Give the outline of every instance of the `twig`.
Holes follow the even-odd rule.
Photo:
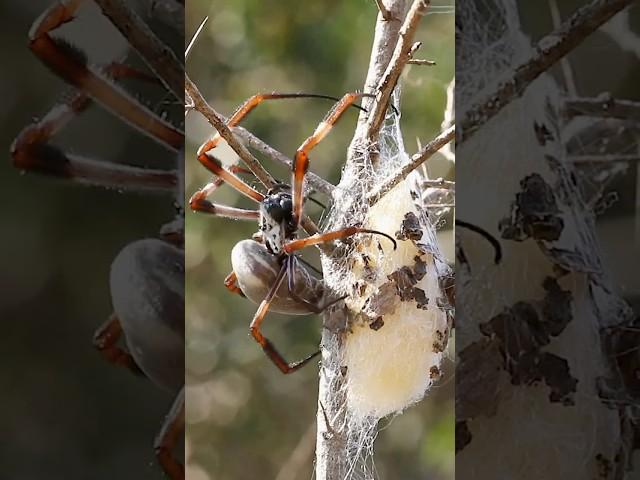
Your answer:
[[[331,327],[342,324],[340,317],[345,313],[337,311],[326,312],[323,319],[322,350],[322,359],[319,384],[318,398],[315,478],[319,480],[332,480],[343,479],[348,471],[348,434],[330,434],[325,418],[340,419],[346,418],[346,405],[342,397],[345,378],[334,375],[342,356],[344,333]],[[387,21],[379,14],[376,21],[375,31],[368,69],[364,87],[364,92],[376,92],[384,74],[390,64],[398,38],[401,22],[395,20]],[[356,169],[364,149],[371,151],[376,147],[369,140],[367,134],[371,109],[377,102],[365,96],[361,105],[370,112],[360,112],[357,127],[349,147],[345,171]],[[387,0],[385,5],[394,19],[405,18],[408,7],[408,0]],[[411,41],[406,43],[411,49]]]
[[[590,4],[579,9],[556,30],[539,41],[531,57],[514,69],[514,73],[498,84],[496,88],[474,107],[468,111],[459,123],[458,136],[458,144],[468,140],[480,127],[486,123],[511,102],[522,95],[526,88],[538,77],[578,45],[589,35],[614,15],[627,6],[635,0],[593,0]]]
[[[437,62],[433,61],[424,59],[411,59],[406,63],[414,65],[427,66],[435,66]]]
[[[385,7],[383,0],[375,0],[377,6],[382,17],[385,21],[389,21],[394,20],[394,18],[390,11]]]
[[[402,23],[398,19],[405,18],[408,7],[408,0],[394,0],[389,2],[387,7],[394,19],[386,22],[380,15],[377,19],[369,64],[363,90],[365,92],[375,92],[386,69],[390,62]],[[365,136],[369,114],[375,101],[372,97],[363,97],[362,106],[365,110],[361,111],[359,115],[354,140],[349,148],[349,156],[358,156],[357,151],[360,147],[359,143],[363,143]]]
[[[106,17],[108,17],[133,47],[141,56],[150,69],[155,73],[165,86],[178,99],[182,100],[184,92],[183,88],[184,78],[184,68],[181,62],[170,48],[160,40],[136,12],[131,9],[124,0],[95,0]]]
[[[254,156],[250,153],[248,149],[237,140],[231,131],[227,126],[224,118],[206,101],[197,87],[185,73],[184,82],[184,87],[186,92],[192,101],[193,108],[202,114],[260,181],[268,188],[272,187],[278,182],[264,168]]]
[[[571,65],[566,56],[561,59],[560,64],[565,80],[565,84],[568,94],[573,96],[577,96],[577,88],[575,82]],[[549,6],[554,28],[560,27],[561,23],[561,17],[558,5],[556,0],[548,0]]]
[[[241,126],[237,126],[233,128],[233,133],[239,137],[249,147],[260,152],[264,155],[292,169],[293,163],[291,159],[262,140]],[[313,189],[330,197],[332,196],[335,186],[321,177],[309,171],[306,176],[306,180]]]
[[[411,158],[410,162],[400,168],[392,174],[367,196],[370,207],[375,204],[403,180],[414,170],[424,163],[428,159],[439,150],[455,138],[455,126],[451,126],[423,147],[421,151],[416,154]],[[424,185],[428,187],[452,189],[456,183],[442,180],[436,181],[424,181]],[[430,182],[433,185],[426,185]]]
[[[586,116],[608,118],[614,118],[626,120],[640,121],[640,102],[636,102],[627,100],[617,100],[613,98],[608,94],[604,94],[594,98],[570,98],[565,101],[563,114],[567,118],[579,116]]]
[[[392,56],[378,85],[376,93],[376,100],[367,120],[367,132],[366,136],[370,142],[374,143],[378,136],[381,127],[384,120],[391,95],[406,64],[411,58],[412,53],[415,51],[413,40],[421,19],[425,14],[430,4],[430,0],[414,0],[399,31],[399,36]]]

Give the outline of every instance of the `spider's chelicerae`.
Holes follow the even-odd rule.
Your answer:
[[[226,169],[212,152],[221,139],[218,135],[204,143],[197,152],[198,161],[217,177],[193,195],[189,204],[193,210],[231,219],[258,220],[259,230],[251,240],[240,241],[233,249],[231,256],[233,271],[226,277],[225,284],[229,290],[248,298],[259,306],[250,325],[251,334],[282,373],[290,373],[298,369],[320,352],[316,352],[297,362],[289,363],[262,333],[260,327],[269,309],[283,313],[294,314],[320,313],[330,305],[342,299],[335,299],[322,282],[310,275],[294,254],[304,248],[350,237],[357,234],[366,233],[384,236],[392,242],[395,250],[397,244],[392,237],[383,232],[352,226],[335,231],[320,233],[308,227],[312,234],[305,238],[298,238],[298,233],[304,214],[303,210],[305,199],[304,183],[309,166],[309,152],[322,141],[343,114],[357,99],[367,95],[362,93],[346,93],[332,108],[311,136],[307,138],[297,150],[293,161],[291,186],[278,183],[269,187],[265,195],[253,188],[235,174],[242,170],[237,167]],[[212,203],[206,198],[223,183],[227,183],[239,192],[258,203],[258,209],[243,209]],[[252,110],[265,100],[307,97],[333,98],[319,95],[272,93],[254,95],[244,102],[227,121],[227,127],[234,127]]]
[[[172,194],[176,200],[177,212],[175,219],[162,226],[159,237],[139,240],[125,246],[113,262],[111,270],[111,293],[114,313],[95,333],[94,344],[111,363],[124,366],[138,374],[143,374],[158,385],[175,394],[175,400],[156,439],[155,448],[158,461],[172,480],[184,480],[184,467],[172,454],[184,427],[184,224],[182,182],[184,132],[126,92],[117,82],[127,79],[160,85],[159,77],[117,61],[104,65],[92,65],[83,50],[51,34],[64,24],[73,21],[82,0],[64,0],[55,3],[35,21],[29,34],[29,46],[42,62],[75,89],[43,117],[26,127],[17,137],[11,149],[14,165],[21,170],[53,175],[85,184],[134,191],[158,191]],[[95,101],[123,120],[167,149],[178,168],[162,169],[149,169],[91,159],[64,151],[50,142],[68,123],[87,109]],[[136,14],[122,4],[119,12],[133,18]],[[118,346],[123,340],[128,348]]]

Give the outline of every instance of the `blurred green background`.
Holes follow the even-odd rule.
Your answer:
[[[248,326],[257,307],[246,300],[227,293],[222,281],[231,269],[230,252],[234,244],[258,230],[254,222],[234,222],[188,211],[186,215],[187,321],[187,475],[192,480],[295,479],[312,478],[317,394],[317,366],[313,364],[290,376],[281,375],[248,334]],[[187,63],[187,72],[216,110],[227,116],[246,98],[257,92],[271,91],[321,93],[336,96],[362,88],[367,71],[377,10],[373,0],[324,1],[320,2],[241,0],[219,2],[188,0],[186,15],[186,38],[187,42],[205,16],[210,17]],[[380,479],[452,479],[454,464],[454,431],[453,384],[447,359],[445,379],[422,402],[395,419],[382,421],[374,460]],[[402,122],[405,144],[410,154],[417,150],[417,138],[424,143],[439,132],[446,100],[446,88],[454,73],[454,17],[452,13],[427,15],[416,38],[424,43],[417,57],[436,60],[437,67],[409,67],[403,77]],[[331,106],[331,102],[320,100],[286,100],[263,103],[244,123],[248,129],[290,157]],[[268,314],[264,330],[290,361],[316,350],[320,338],[321,320],[316,316],[288,318],[278,314]],[[358,114],[351,111],[313,152],[311,170],[337,184]],[[214,132],[196,111],[187,118],[186,195],[190,195],[208,181],[209,175],[195,160],[195,149]],[[231,205],[251,206],[226,185],[213,194],[214,202]],[[276,177],[289,183],[289,171],[264,158],[265,165]],[[235,157],[223,146],[217,153],[226,162]],[[317,218],[320,209],[311,207]],[[441,7],[446,2],[432,2]]]
[[[0,111],[0,200],[2,207],[2,267],[0,271],[0,359],[0,390],[2,394],[0,469],[2,479],[162,479],[153,451],[153,440],[173,399],[149,381],[107,363],[92,345],[93,332],[112,312],[108,275],[112,260],[125,245],[137,239],[156,236],[160,225],[175,215],[171,196],[134,194],[76,185],[64,180],[16,170],[11,163],[9,150],[15,136],[36,117],[41,117],[69,89],[28,50],[28,33],[32,24],[53,1],[35,0],[27,2],[1,2],[0,15],[5,20],[0,35],[5,54],[0,79],[4,107]],[[97,106],[64,129],[54,143],[74,153],[113,162],[173,168],[176,156],[129,128]],[[75,29],[74,44],[89,49],[90,59],[113,58],[114,53],[126,53],[126,44],[105,21],[80,13],[77,24],[64,27],[67,33]],[[158,87],[138,90],[156,110],[169,110]],[[178,53],[182,51],[182,38],[173,39]],[[175,112],[180,123],[182,106],[178,104]],[[129,55],[129,62],[141,65],[135,55]]]

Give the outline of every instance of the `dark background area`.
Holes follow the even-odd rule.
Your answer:
[[[2,215],[2,267],[0,271],[0,360],[0,390],[2,394],[0,469],[2,478],[11,479],[153,479],[162,478],[154,457],[152,443],[173,398],[147,380],[108,364],[92,346],[93,331],[110,316],[109,270],[112,260],[125,245],[136,239],[156,236],[160,225],[174,216],[171,196],[137,194],[71,184],[67,181],[19,171],[12,167],[9,150],[14,137],[35,117],[42,116],[68,88],[27,49],[30,24],[53,2],[40,0],[27,2],[3,2],[0,6],[3,27],[0,35],[5,54],[0,81],[4,107],[0,110],[0,172]],[[172,168],[175,156],[126,126],[96,105],[72,123],[53,143],[73,152],[108,161]],[[109,57],[123,43],[115,31],[97,27],[90,16],[80,15],[74,44],[94,47],[93,55]],[[164,103],[164,93],[157,88],[139,91],[157,111],[174,108]],[[180,53],[183,38],[172,39]],[[130,62],[141,64],[134,54],[129,55]],[[181,104],[175,113],[180,122]]]

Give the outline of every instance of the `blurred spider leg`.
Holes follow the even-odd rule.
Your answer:
[[[307,247],[340,239],[344,239],[360,233],[369,233],[383,236],[393,242],[394,250],[398,247],[395,239],[389,235],[379,231],[354,227],[348,227],[336,231],[317,234],[301,239],[293,240],[284,244],[283,249],[285,253],[289,254]]]
[[[123,331],[119,320],[115,314],[112,314],[107,321],[96,330],[93,341],[94,346],[103,356],[106,360],[112,364],[125,367],[137,375],[143,375],[143,373],[133,358],[130,353],[121,348],[116,345],[122,336]]]
[[[177,461],[173,454],[173,450],[177,445],[185,427],[185,397],[184,386],[177,395],[171,408],[164,421],[160,431],[155,439],[154,446],[158,462],[171,480],[184,480],[185,477],[184,466]]]
[[[282,283],[287,272],[287,262],[285,260],[272,286],[264,300],[261,303],[250,325],[250,332],[254,339],[262,346],[263,350],[269,358],[278,368],[282,373],[287,374],[291,373],[297,370],[321,352],[315,352],[309,356],[299,361],[292,363],[288,363],[276,349],[272,343],[267,338],[263,336],[260,330],[260,326],[266,315],[271,302],[275,296]]]
[[[237,277],[234,271],[231,271],[227,276],[224,281],[225,287],[232,293],[234,293],[246,298],[246,297],[240,288],[237,284]]]
[[[251,187],[230,171],[224,168],[219,160],[209,153],[199,151],[197,157],[200,163],[211,172],[217,176],[221,180],[225,182],[241,193],[257,202],[261,202],[265,196]],[[209,192],[214,189],[214,183],[209,183],[210,187]]]
[[[145,189],[171,190],[175,187],[177,180],[176,172],[172,171],[146,169],[104,162],[66,153],[59,148],[47,143],[73,119],[88,108],[92,102],[84,92],[76,92],[61,103],[54,105],[44,117],[23,129],[17,137],[11,148],[14,165],[20,169],[72,179],[85,184],[138,190]],[[117,78],[135,78],[153,81],[154,79],[141,72],[121,64],[115,63],[105,67],[105,71]]]
[[[359,98],[371,95],[353,92],[344,95],[334,106],[320,123],[312,135],[305,140],[301,146],[297,149],[292,166],[292,189],[293,215],[296,226],[299,224],[302,214],[303,201],[304,201],[303,193],[304,179],[309,167],[309,159],[308,155],[311,150],[322,141],[347,109]]]
[[[184,142],[184,134],[132,97],[100,71],[89,66],[89,61],[84,52],[64,41],[50,36],[49,33],[64,24],[72,21],[82,0],[61,0],[48,8],[36,21],[29,32],[30,48],[51,70],[70,84],[85,92],[100,103],[107,109],[143,133],[167,147],[176,151],[180,149]]]

